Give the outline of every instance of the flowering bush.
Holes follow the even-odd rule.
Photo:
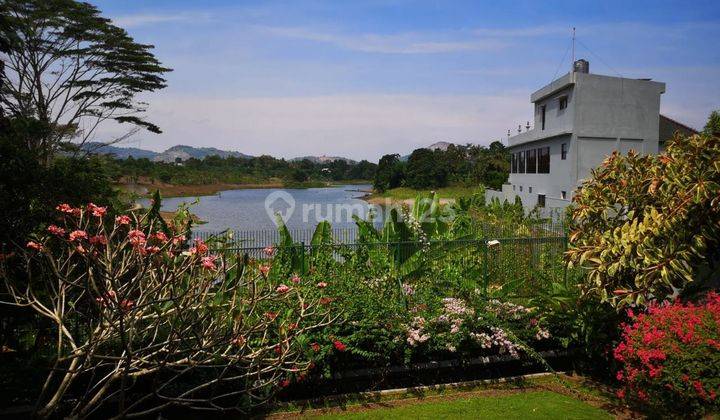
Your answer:
[[[678,411],[686,415],[700,415],[708,411],[720,411],[720,301],[720,295],[712,291],[701,304],[677,302],[651,305],[646,312],[636,315],[629,311],[632,322],[623,326],[623,339],[614,351],[614,358],[624,366],[617,374],[617,379],[624,385],[618,393],[619,397],[637,401],[653,410],[661,411]]]
[[[268,399],[278,389],[302,378],[312,363],[313,349],[308,338],[310,332],[331,323],[334,319],[317,286],[296,281],[281,283],[268,277],[269,266],[252,264],[246,259],[231,260],[213,244],[197,240],[187,246],[184,235],[153,218],[153,213],[120,215],[113,219],[106,217],[106,208],[91,204],[81,209],[62,204],[57,207],[58,221],[47,228],[47,233],[31,239],[22,255],[26,269],[25,282],[0,273],[15,304],[29,307],[52,323],[56,331],[53,365],[38,401],[39,416],[68,415],[74,418],[91,416],[112,398],[118,403],[117,416],[148,415],[174,404],[203,408],[243,409]],[[338,339],[332,345],[339,351],[345,351],[345,345]],[[134,386],[144,380],[144,386]]]

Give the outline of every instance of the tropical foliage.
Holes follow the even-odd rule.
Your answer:
[[[632,152],[625,156],[613,154],[591,176],[576,193],[571,213],[572,220],[568,260],[587,269],[588,273],[585,290],[617,305],[645,304],[651,299],[664,299],[693,284],[699,288],[712,284],[720,274],[720,138],[703,134],[684,138],[678,137],[672,140],[663,154],[640,156]]]
[[[55,334],[52,352],[47,354],[51,366],[37,403],[37,415],[44,417],[60,416],[86,417],[111,408],[117,417],[148,415],[176,404],[191,408],[247,410],[271,397],[277,390],[308,371],[313,353],[307,334],[332,322],[335,317],[322,302],[323,290],[318,286],[295,283],[277,284],[270,280],[266,268],[243,258],[216,252],[214,245],[198,241],[186,246],[187,213],[170,225],[158,220],[156,207],[144,215],[124,214],[111,218],[106,207],[92,204],[79,208],[64,204],[57,206],[57,222],[48,226],[45,233],[29,241],[22,255],[2,255],[2,276],[5,288],[15,305],[30,307],[39,316],[49,321]],[[9,276],[6,268],[8,263],[25,266],[25,276]]]

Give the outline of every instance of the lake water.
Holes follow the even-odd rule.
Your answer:
[[[350,215],[354,214],[367,219],[371,206],[360,198],[371,189],[371,185],[343,185],[334,187],[301,189],[248,189],[223,191],[217,195],[196,197],[165,198],[162,203],[162,210],[173,211],[182,203],[192,203],[197,200],[196,204],[192,205],[191,212],[207,223],[195,226],[194,232],[217,232],[225,230],[245,231],[276,230],[275,214],[280,213],[289,229],[300,230],[312,230],[320,221],[328,220],[334,228],[346,228],[355,226]],[[140,200],[140,204],[147,207],[150,200]]]

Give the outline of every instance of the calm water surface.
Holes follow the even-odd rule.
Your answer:
[[[173,211],[182,203],[190,204],[197,200],[196,204],[192,205],[191,212],[207,223],[194,227],[195,232],[216,232],[228,229],[243,231],[272,230],[276,228],[273,214],[280,212],[287,218],[286,223],[290,229],[313,229],[319,221],[329,220],[334,228],[351,227],[355,226],[350,215],[355,214],[363,218],[367,218],[370,207],[367,203],[359,198],[371,189],[371,185],[345,185],[336,187],[301,189],[248,189],[223,191],[219,194],[210,196],[169,198],[162,200],[162,210]],[[148,206],[150,200],[140,200],[141,205]]]

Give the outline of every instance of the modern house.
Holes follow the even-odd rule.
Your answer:
[[[511,171],[508,182],[500,191],[488,191],[488,199],[495,197],[512,201],[518,196],[526,207],[564,208],[569,204],[575,190],[593,169],[615,150],[625,155],[630,149],[642,154],[657,153],[666,138],[678,130],[684,133],[692,129],[660,115],[660,100],[666,84],[648,79],[633,79],[591,74],[586,59],[574,62],[572,71],[531,94],[531,101],[534,105],[534,124],[527,123],[524,131],[518,126],[518,134],[508,138],[508,146],[511,152]]]

